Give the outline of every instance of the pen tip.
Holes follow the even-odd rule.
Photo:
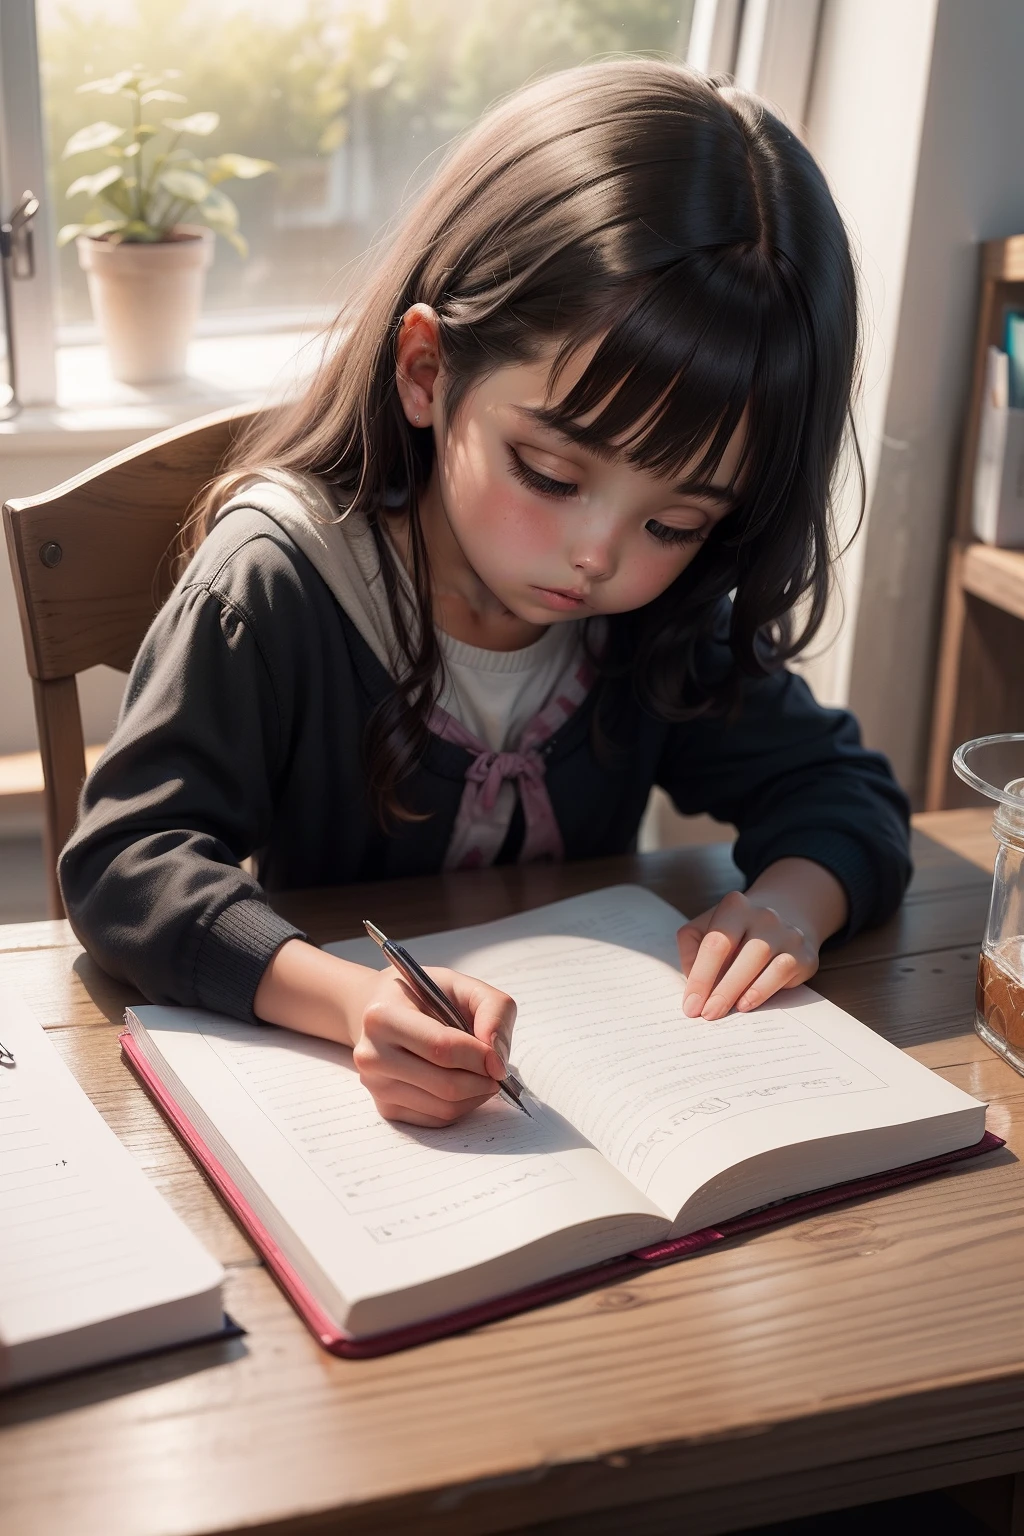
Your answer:
[[[370,937],[381,947],[387,942],[386,937],[375,925],[368,920],[363,919],[363,925]]]

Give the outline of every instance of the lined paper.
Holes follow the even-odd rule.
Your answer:
[[[321,1289],[325,1278],[339,1295],[338,1311],[362,1298],[384,1295],[501,1257],[588,1223],[601,1222],[591,1241],[584,1232],[574,1242],[586,1262],[663,1235],[664,1219],[570,1126],[544,1105],[531,1105],[531,1119],[497,1096],[455,1126],[433,1129],[385,1121],[359,1079],[350,1051],[340,1045],[267,1025],[251,1025],[197,1010],[140,1006],[129,1014],[129,1025],[140,1049],[174,1076],[171,1090],[270,1230],[286,1241],[308,1282]]]
[[[254,1101],[345,1210],[379,1244],[454,1226],[544,1189],[576,1181],[572,1169],[556,1155],[571,1140],[553,1116],[537,1113],[531,1121],[498,1097],[458,1127],[439,1129],[403,1127],[384,1121],[360,1081],[348,1053],[337,1048],[329,1055],[315,1042],[307,1046],[263,1029],[240,1024],[205,1033],[209,1044]]]
[[[492,923],[411,940],[408,947],[422,963],[450,966],[512,994],[519,1008],[512,1043],[512,1067],[531,1092],[580,1130],[611,1164],[671,1218],[703,1184],[736,1165],[777,1149],[928,1117],[956,1116],[973,1105],[982,1135],[983,1108],[805,986],[778,994],[762,1008],[713,1022],[685,1018],[676,935],[682,915],[644,888],[618,885]],[[344,958],[373,963],[370,940],[329,946]]]
[[[220,1321],[219,1287],[223,1273],[152,1186],[91,1103],[40,1026],[19,1001],[6,994],[0,1001],[3,1040],[15,1056],[16,1066],[0,1068],[0,1381],[4,1377],[3,1354],[29,1342],[92,1327],[103,1321],[203,1292],[211,1294],[211,1331]]]

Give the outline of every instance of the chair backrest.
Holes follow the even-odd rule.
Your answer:
[[[101,663],[127,672],[154,614],[169,593],[178,534],[199,492],[221,467],[240,431],[259,411],[251,407],[234,407],[199,418],[148,438],[39,495],[8,500],[2,509],[34,700],[44,779],[44,837],[50,909],[54,916],[64,916],[56,874],[56,858],[75,825],[78,798],[86,771],[76,674]]]

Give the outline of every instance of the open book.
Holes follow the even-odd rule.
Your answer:
[[[89,1100],[47,1036],[22,1002],[6,992],[0,1000],[0,1033],[16,1064],[0,1066],[0,1387],[217,1334],[223,1330],[221,1291],[223,1272],[159,1194]]]
[[[126,1054],[220,1185],[325,1343],[345,1354],[345,1342],[427,1337],[432,1319],[493,1316],[496,1299],[521,1292],[622,1255],[715,1227],[757,1207],[975,1146],[985,1134],[985,1108],[806,987],[778,995],[768,1007],[712,1023],[685,1018],[675,936],[681,914],[645,889],[621,885],[479,926],[408,941],[417,960],[474,974],[509,992],[519,1003],[511,1066],[528,1091],[529,1119],[499,1096],[452,1128],[423,1129],[384,1122],[343,1047],[278,1029],[181,1009],[146,1007],[127,1014]],[[336,954],[381,968],[381,952],[367,939],[329,946]]]

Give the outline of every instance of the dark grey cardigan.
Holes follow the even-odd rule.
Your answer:
[[[131,673],[124,708],[112,740],[83,789],[79,823],[60,860],[61,889],[74,931],[101,966],[157,1001],[200,1006],[248,1018],[261,974],[278,946],[298,931],[270,910],[264,891],[425,874],[441,869],[471,757],[463,749],[435,738],[404,793],[412,807],[432,814],[385,835],[370,812],[360,751],[367,717],[389,686],[387,675],[310,563],[267,515],[246,509],[217,525],[150,629]],[[882,755],[864,750],[852,715],[818,706],[803,681],[786,671],[744,685],[739,716],[666,724],[623,697],[615,734],[629,749],[595,753],[591,730],[594,696],[546,743],[547,785],[569,860],[630,851],[652,784],[663,786],[682,813],[708,812],[740,829],[734,857],[748,880],[785,855],[811,858],[832,871],[847,891],[851,916],[842,938],[887,916],[897,907],[909,876],[908,804]],[[523,832],[518,813],[500,858],[514,860]],[[259,880],[238,866],[256,852]]]

